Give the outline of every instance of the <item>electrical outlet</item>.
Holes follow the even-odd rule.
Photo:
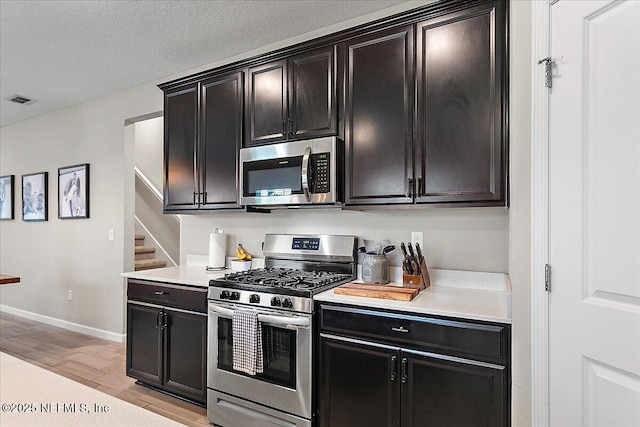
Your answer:
[[[71,301],[73,300],[73,292],[72,290],[68,290],[68,300]]]
[[[413,247],[415,247],[418,243],[422,250],[423,246],[423,232],[411,232],[411,242]]]
[[[108,234],[108,238],[111,242],[112,241],[114,240],[114,231],[113,229],[109,229]]]

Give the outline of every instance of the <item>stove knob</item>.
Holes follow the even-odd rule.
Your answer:
[[[239,300],[240,298],[240,293],[235,291],[233,292],[231,292],[229,299],[232,300]]]
[[[282,307],[285,308],[292,308],[293,306],[292,302],[289,298],[285,298],[282,303]]]
[[[281,306],[281,302],[280,298],[276,297],[273,297],[271,300],[271,306]]]
[[[259,303],[260,301],[260,296],[257,294],[251,294],[250,297],[249,302],[252,303]]]
[[[219,297],[221,298],[219,299],[229,299],[230,294],[229,291],[225,291],[227,290],[223,291],[222,291]]]

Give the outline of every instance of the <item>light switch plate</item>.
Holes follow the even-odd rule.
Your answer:
[[[108,238],[111,242],[112,241],[114,240],[114,231],[113,229],[109,229],[108,234]]]

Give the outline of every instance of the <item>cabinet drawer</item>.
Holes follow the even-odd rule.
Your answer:
[[[320,314],[320,331],[371,339],[404,348],[421,350],[472,358],[478,360],[503,364],[508,360],[508,325],[477,323],[471,321],[436,318],[344,307],[321,305]]]
[[[206,312],[207,307],[206,303],[207,289],[170,284],[129,279],[128,284],[127,295],[128,299],[133,300],[155,303],[167,306],[192,310],[200,312]]]

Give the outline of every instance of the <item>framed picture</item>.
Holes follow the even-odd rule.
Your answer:
[[[22,217],[24,221],[48,221],[48,172],[40,172],[38,173],[22,175],[22,202],[23,210]]]
[[[58,169],[58,219],[72,219],[89,218],[89,164],[79,164]]]
[[[0,220],[14,220],[14,175],[7,175],[5,176],[0,176]]]

